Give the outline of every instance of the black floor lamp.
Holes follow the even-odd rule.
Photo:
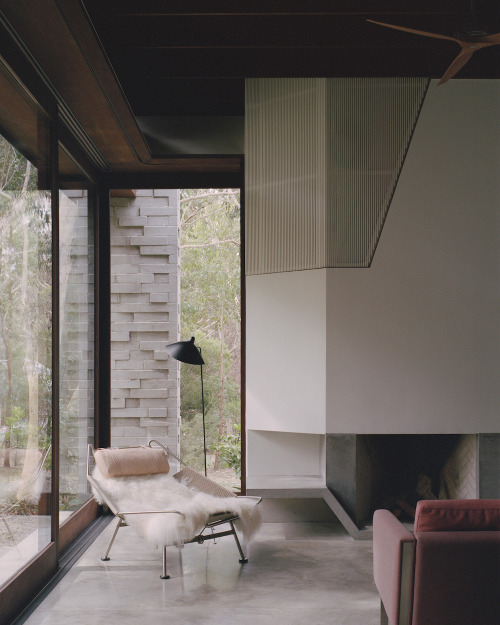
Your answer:
[[[202,402],[203,435],[204,449],[204,460],[205,476],[207,476],[207,464],[206,457],[207,453],[206,446],[205,415],[204,400],[203,377],[203,369],[204,361],[201,355],[201,349],[194,344],[194,336],[188,341],[181,341],[166,346],[166,350],[168,354],[177,360],[189,364],[200,365],[201,380]]]

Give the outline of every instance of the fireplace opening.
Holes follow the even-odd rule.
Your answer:
[[[371,435],[364,440],[370,461],[370,469],[372,473],[372,483],[375,488],[375,506],[389,509],[401,520],[410,521],[414,519],[417,502],[423,499],[450,499],[450,486],[445,469],[460,440],[460,435]]]
[[[327,435],[326,454],[326,467],[327,485],[359,528],[370,525],[375,510],[379,508],[390,509],[400,520],[412,522],[417,502],[422,499],[444,499],[473,498],[477,496],[476,464],[476,435],[443,434],[415,435],[400,434],[388,435]]]

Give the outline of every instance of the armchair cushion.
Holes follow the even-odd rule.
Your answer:
[[[425,500],[418,502],[416,512],[414,529],[415,533],[441,531],[491,531],[500,530],[500,500],[476,499],[469,500]]]
[[[412,625],[498,625],[500,610],[499,586],[500,576],[500,531],[455,531],[447,532],[418,532],[415,564],[414,603]]]
[[[128,476],[135,476],[153,474],[165,474],[169,472],[169,463],[167,457],[161,449],[156,449],[142,446],[119,449],[99,449],[94,452],[94,456],[96,464],[102,476],[106,478]]]

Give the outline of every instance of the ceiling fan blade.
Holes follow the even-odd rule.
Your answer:
[[[448,68],[438,83],[438,86],[446,82],[450,79],[469,61],[473,54],[474,50],[470,48],[462,48],[461,51]]]
[[[376,24],[393,29],[420,35],[434,38],[454,41],[460,43],[458,39],[448,36],[414,29],[400,26],[393,25],[369,19],[366,21]]]
[[[486,43],[491,45],[495,45],[500,44],[500,33],[489,35],[488,35],[477,38],[479,39],[474,40],[479,43]]]

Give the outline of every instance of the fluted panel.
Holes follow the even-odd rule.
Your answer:
[[[322,266],[324,252],[326,126],[325,103],[325,79],[259,79],[246,82],[246,144],[245,148],[246,180],[245,196],[246,212],[246,266],[248,274],[270,273],[314,268]]]
[[[328,141],[327,146],[327,216],[326,220],[327,242],[325,267],[366,267],[370,265],[385,220],[428,84],[427,79],[411,78],[345,78],[341,79],[330,79],[327,84]]]
[[[246,81],[245,150],[246,174],[246,267],[248,275],[330,267],[369,267],[381,231],[428,84],[426,79],[312,79],[252,79]]]

